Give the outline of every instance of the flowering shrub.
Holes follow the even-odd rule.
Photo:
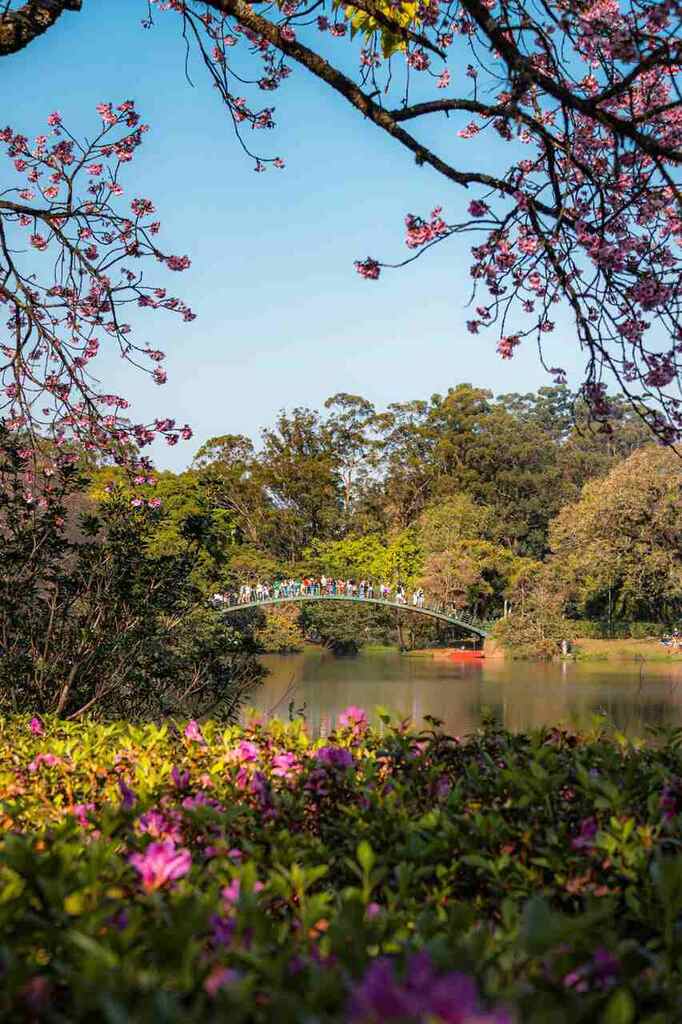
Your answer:
[[[0,1017],[17,1021],[85,1020],[399,1022],[467,1024],[562,1021],[658,1023],[679,1019],[682,889],[682,860],[678,855],[680,822],[680,733],[663,736],[655,748],[603,736],[579,737],[557,729],[517,736],[489,729],[465,740],[393,726],[370,730],[359,708],[351,708],[333,736],[312,741],[301,723],[222,727],[212,721],[179,725],[71,724],[29,716],[0,720],[0,972]]]

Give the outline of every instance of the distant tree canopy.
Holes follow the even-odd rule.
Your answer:
[[[549,537],[551,552],[547,565],[550,575],[576,614],[597,618],[638,619],[652,621],[677,618],[682,612],[682,463],[673,451],[648,446],[613,467],[607,475],[586,484],[578,501],[565,507],[551,525]]]
[[[305,409],[282,411],[259,445],[244,437],[224,434],[203,444],[186,473],[161,473],[155,486],[142,486],[143,500],[162,503],[157,525],[148,543],[151,556],[170,554],[191,558],[192,579],[204,592],[287,576],[322,575],[424,587],[432,598],[483,618],[494,618],[531,592],[535,569],[541,564],[575,616],[602,615],[604,601],[588,582],[609,563],[609,544],[628,544],[629,519],[601,509],[602,494],[630,487],[659,458],[671,482],[678,479],[675,453],[650,447],[650,432],[626,403],[613,400],[614,416],[605,430],[588,424],[581,402],[564,387],[546,388],[535,394],[494,396],[489,392],[464,383],[430,399],[399,403],[378,411],[359,396],[333,396],[323,412]],[[649,605],[626,597],[635,583],[621,593],[612,582],[612,614],[662,616],[667,605],[659,605],[660,586],[653,587]],[[124,487],[119,470],[96,470],[90,490],[97,497],[114,478]],[[647,534],[647,517],[642,517],[642,544],[660,542]]]

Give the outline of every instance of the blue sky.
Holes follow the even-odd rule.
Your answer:
[[[362,394],[381,408],[390,402],[427,397],[465,380],[497,392],[528,391],[550,383],[530,342],[508,363],[495,354],[495,334],[472,337],[466,330],[471,240],[445,242],[408,269],[385,274],[378,283],[362,281],[353,270],[353,259],[370,255],[391,261],[409,255],[402,238],[405,212],[424,213],[442,203],[448,220],[454,220],[471,198],[426,168],[416,168],[412,157],[300,69],[273,98],[280,127],[257,138],[262,150],[286,159],[286,170],[256,174],[237,144],[214,90],[197,60],[190,65],[193,89],[183,76],[184,46],[173,15],[159,15],[157,27],[147,32],[139,25],[147,5],[141,0],[87,0],[80,15],[64,15],[58,25],[24,52],[2,61],[2,121],[31,136],[44,129],[46,116],[57,108],[70,128],[92,133],[98,123],[94,108],[99,101],[133,98],[152,130],[124,182],[130,195],[149,195],[156,203],[163,226],[162,246],[192,258],[191,271],[171,277],[173,289],[195,309],[199,318],[187,326],[159,313],[139,320],[139,338],[167,351],[168,384],[160,389],[107,353],[97,362],[106,386],[131,398],[136,420],[168,414],[193,425],[195,439],[174,449],[155,445],[152,455],[162,468],[183,468],[203,441],[220,433],[244,433],[255,438],[282,407],[317,406],[340,390]],[[580,381],[581,357],[575,350],[570,322],[559,317],[549,359]],[[454,129],[444,122],[438,131],[449,132],[457,145]],[[497,154],[491,150],[486,157],[494,166]]]

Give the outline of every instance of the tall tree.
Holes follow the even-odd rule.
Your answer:
[[[321,420],[318,413],[305,408],[296,408],[289,414],[281,411],[273,429],[263,430],[263,449],[259,458],[260,476],[275,515],[270,516],[266,544],[272,552],[290,561],[295,561],[314,538],[324,539],[339,535],[341,531],[343,503],[343,486],[330,430]]]
[[[582,614],[606,619],[611,614],[618,617],[659,621],[678,617],[682,612],[682,466],[676,453],[650,445],[638,451],[612,469],[607,476],[587,483],[578,502],[563,508],[549,530],[552,553],[549,565],[555,578],[567,592],[574,610]]]

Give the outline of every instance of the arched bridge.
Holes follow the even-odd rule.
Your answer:
[[[328,602],[333,601],[367,605],[371,604],[429,617],[463,629],[483,638],[489,634],[479,626],[460,618],[449,612],[376,598],[371,598],[338,594],[307,594],[303,593],[285,597],[268,598],[230,605],[222,608],[226,614],[254,608],[286,604],[322,601]]]

